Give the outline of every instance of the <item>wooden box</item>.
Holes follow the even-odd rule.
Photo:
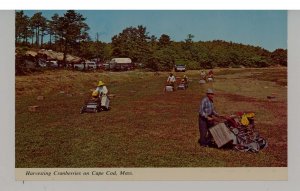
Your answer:
[[[233,140],[233,138],[234,134],[228,129],[224,123],[220,123],[210,128],[209,130],[213,137],[215,142],[219,148]]]

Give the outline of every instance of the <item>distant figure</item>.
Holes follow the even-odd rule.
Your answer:
[[[170,74],[168,77],[167,81],[167,85],[170,85],[174,87],[175,85],[176,80],[175,76],[171,73]]]
[[[208,73],[208,76],[212,76],[213,78],[213,71],[211,69]]]
[[[206,74],[205,70],[201,70],[200,73],[200,80],[206,80]]]
[[[182,79],[185,85],[185,87],[188,87],[188,78],[185,74]]]
[[[186,84],[187,82],[188,84],[188,78],[185,74],[183,77],[183,78]]]
[[[211,69],[208,73],[207,77],[207,81],[213,81],[214,75],[212,70]]]

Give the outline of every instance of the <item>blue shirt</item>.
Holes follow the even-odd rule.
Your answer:
[[[210,115],[216,115],[217,117],[218,113],[215,111],[213,102],[206,96],[207,97],[203,98],[200,104],[199,114],[203,117],[205,117],[205,118]]]

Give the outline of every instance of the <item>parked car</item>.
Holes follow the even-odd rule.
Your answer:
[[[108,63],[103,63],[104,70],[110,70],[110,64]]]
[[[58,61],[56,60],[48,60],[46,63],[48,67],[53,68],[58,68]]]
[[[96,62],[97,69],[102,70],[106,70],[105,65],[105,63],[100,62]]]
[[[97,65],[96,62],[90,61],[86,61],[85,64],[86,64],[86,68],[89,70],[96,70],[97,69]]]
[[[47,62],[43,59],[38,59],[38,66],[43,68],[47,67]]]
[[[73,65],[74,69],[79,70],[83,70],[84,68],[84,64],[82,63],[76,63]]]
[[[175,72],[185,72],[186,70],[186,65],[182,64],[176,64],[175,67]]]

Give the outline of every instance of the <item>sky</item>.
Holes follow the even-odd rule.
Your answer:
[[[266,11],[252,10],[224,11],[202,10],[75,10],[86,18],[86,23],[90,26],[89,34],[92,39],[96,40],[96,33],[99,33],[99,40],[105,42],[111,42],[111,38],[115,35],[121,33],[123,29],[131,26],[136,27],[139,25],[146,27],[149,36],[154,35],[158,38],[163,34],[168,34],[173,41],[184,41],[189,33],[194,35],[193,41],[207,41],[218,40],[231,41],[237,43],[247,44],[255,46],[259,46],[273,52],[277,48],[287,49],[287,11]],[[61,17],[67,11],[59,10],[38,10],[42,12],[42,15],[49,19],[57,12]],[[37,11],[31,10],[25,10],[25,14],[31,17]]]

